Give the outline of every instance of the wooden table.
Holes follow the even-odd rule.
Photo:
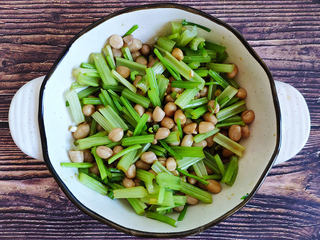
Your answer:
[[[188,238],[247,239],[320,239],[320,93],[320,2],[316,0],[298,1],[206,1],[176,1],[200,9],[225,21],[240,31],[271,69],[274,79],[289,83],[301,91],[306,99],[310,109],[312,125],[310,138],[302,151],[292,160],[274,168],[257,194],[243,209],[222,223],[198,235]],[[98,0],[90,1],[32,0],[1,0],[0,7],[0,159],[0,239],[23,239],[27,238],[44,239],[56,238],[61,239],[67,238],[82,239],[120,238],[125,239],[130,237],[96,221],[78,210],[66,197],[52,178],[43,161],[32,159],[20,152],[11,139],[8,126],[8,112],[10,101],[14,94],[23,84],[36,77],[45,75],[71,38],[85,27],[110,13],[129,6],[143,4],[143,1],[108,1]]]

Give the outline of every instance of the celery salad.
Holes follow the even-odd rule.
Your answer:
[[[184,20],[170,23],[171,33],[166,36],[160,36],[154,45],[143,43],[131,34],[139,28],[136,24],[123,35],[115,34],[109,36],[101,52],[93,53],[89,56],[89,62],[84,62],[72,72],[75,80],[66,94],[66,103],[75,125],[70,127],[74,141],[74,147],[68,152],[70,159],[66,162],[61,162],[61,166],[77,168],[79,181],[89,188],[112,199],[123,199],[129,202],[136,214],[157,220],[175,227],[186,215],[189,206],[199,204],[211,204],[215,194],[219,194],[225,185],[232,186],[236,180],[238,171],[238,162],[245,149],[239,141],[250,136],[249,124],[253,122],[255,116],[253,111],[246,108],[246,90],[238,85],[236,78],[238,71],[236,64],[226,62],[228,56],[226,47],[207,40],[197,34],[211,29]],[[180,212],[176,220],[171,213]]]

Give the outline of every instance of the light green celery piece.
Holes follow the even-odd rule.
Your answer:
[[[130,152],[129,152],[126,154],[122,156],[117,165],[117,168],[123,171],[123,172],[127,172],[127,171],[132,164],[134,163],[134,159],[137,153],[137,150],[135,150]]]
[[[189,167],[197,162],[202,160],[204,158],[202,157],[183,157],[182,159],[178,160],[177,161],[178,166],[180,169],[185,170],[189,168]]]
[[[166,69],[164,65],[160,62],[156,62],[152,67],[153,70],[156,75],[161,75]]]
[[[94,69],[80,68],[76,68],[72,70],[72,74],[74,78],[77,78],[80,74],[84,74],[82,75],[89,77],[93,77],[100,78],[100,74],[98,72],[94,67]]]
[[[140,117],[136,110],[132,107],[131,103],[123,96],[121,96],[120,99],[123,105],[128,111],[129,112],[131,117],[137,122],[139,121]]]
[[[243,155],[243,151],[245,150],[245,147],[227,137],[220,133],[217,133],[213,139],[215,143],[216,143],[227,149],[236,154],[236,155],[240,157]]]
[[[93,164],[92,163],[84,162],[62,162],[61,161],[60,166],[64,167],[75,168],[89,168],[93,166]]]
[[[150,100],[147,98],[138,94],[134,93],[128,89],[124,89],[122,92],[122,96],[123,96],[129,100],[135,103],[139,104],[145,108],[148,108],[150,104]]]
[[[145,74],[146,66],[142,64],[137,63],[123,58],[117,57],[116,58],[116,62],[117,66],[124,66],[128,67],[131,71],[137,71],[141,74]]]
[[[199,161],[193,165],[192,165],[195,172],[197,176],[201,177],[209,175],[208,174],[206,168],[202,160],[200,161]]]
[[[158,174],[156,177],[156,181],[161,188],[161,186],[167,188],[168,188],[172,190],[180,190],[181,186],[181,182],[180,178],[171,174],[169,174],[165,172],[160,172],[162,173],[158,173]]]
[[[148,94],[148,95],[151,101],[154,106],[161,106],[160,96],[159,93],[159,89],[155,74],[152,68],[147,68],[146,71],[146,78],[149,84],[150,91],[149,89]]]
[[[79,181],[86,186],[95,191],[103,195],[107,195],[108,189],[105,185],[95,179],[84,173],[80,172],[79,175]]]
[[[81,85],[86,86],[98,87],[99,86],[99,82],[100,78],[87,76],[81,73],[80,73],[77,78],[77,82]]]
[[[112,49],[110,45],[108,43],[102,50],[103,54],[104,52],[105,57],[109,56],[111,58],[109,58],[111,62],[111,64],[112,66],[110,66],[113,70],[112,65],[113,66],[115,66],[115,61],[113,55]]]
[[[180,136],[179,131],[172,131],[167,138],[164,139],[165,142],[169,144],[176,144],[180,142]]]
[[[187,198],[186,196],[178,195],[173,195],[173,198],[175,206],[182,206],[186,204]]]
[[[218,121],[219,122],[220,122],[239,113],[245,110],[246,109],[245,105],[245,101],[243,100],[237,102],[236,103],[221,110],[216,114]]]
[[[162,75],[157,75],[157,79],[159,91],[159,96],[161,101],[163,101],[163,99],[165,95],[169,82],[169,79],[168,79]]]
[[[140,146],[142,145],[137,145],[139,144],[135,145],[134,145],[124,149],[111,157],[111,158],[108,159],[108,164],[110,164],[114,162],[116,160],[129,152],[136,150],[142,147]]]
[[[116,80],[112,77],[110,70],[105,59],[101,53],[92,53],[90,56],[90,57],[93,61],[97,70],[98,71],[101,78],[104,86],[111,85],[118,85]]]
[[[219,132],[221,130],[217,128],[214,129],[205,133],[199,134],[193,137],[194,142],[197,143],[202,142],[200,141],[204,140],[209,137]]]
[[[182,25],[181,22],[171,22],[171,34],[180,33],[182,29]]]
[[[205,40],[205,39],[201,37],[195,37],[189,44],[190,48],[195,51],[199,50],[198,49],[199,44],[203,42],[204,44]]]
[[[182,32],[180,37],[178,41],[178,45],[182,47],[186,46],[190,41],[192,41],[193,38],[197,36],[197,27],[195,26],[193,26],[191,30],[187,29]]]
[[[151,145],[151,143],[146,143],[148,144],[144,144],[141,149],[140,148],[133,161],[134,162],[136,162],[141,156],[141,155],[149,149]]]
[[[181,187],[179,191],[184,193],[192,197],[196,198],[201,201],[205,203],[212,203],[212,195],[208,192],[201,189],[188,183],[181,181]]]
[[[144,135],[138,136],[127,137],[122,139],[122,146],[128,146],[136,144],[141,144],[152,143],[154,140],[154,135],[150,135],[152,134],[148,135]]]
[[[103,179],[107,178],[107,169],[105,165],[104,164],[104,160],[103,160],[97,155],[96,151],[96,147],[95,147],[91,149],[91,152],[93,155],[97,164],[100,174],[102,180],[105,180]]]
[[[182,108],[183,109],[185,108],[196,95],[199,91],[198,87],[193,89],[187,89],[176,99],[175,104]]]
[[[117,108],[114,103],[107,90],[101,89],[101,93],[106,100],[107,104],[111,106],[115,112],[119,113]]]
[[[122,189],[117,189],[113,190],[114,196],[114,198],[121,199],[126,198],[124,199],[135,198],[142,198],[147,196],[148,194],[145,188],[141,186],[137,186],[137,187],[126,188]]]
[[[237,94],[238,90],[230,85],[226,87],[222,92],[216,99],[218,102],[220,106],[220,109],[224,107],[233,97]]]
[[[209,100],[207,99],[209,98],[204,97],[203,98],[195,99],[190,101],[188,105],[186,105],[184,109],[190,108],[194,108],[202,106],[207,104]]]
[[[114,70],[111,71],[111,72],[115,79],[125,86],[130,90],[135,93],[137,91],[136,87],[127,80],[120,75],[119,73]]]
[[[139,199],[137,198],[128,198],[127,200],[132,207],[138,215],[143,215],[145,213],[144,209],[148,208],[146,207],[148,206]]]
[[[149,115],[144,113],[141,117],[134,131],[133,136],[136,136],[141,134],[141,132],[146,125],[147,122],[149,118]]]
[[[233,71],[235,65],[233,64],[226,64],[214,63],[210,63],[209,62],[208,67],[214,71],[219,72],[229,73]]]
[[[171,52],[173,48],[176,43],[176,42],[165,37],[159,37],[157,41],[157,45],[161,48],[165,49],[167,51]]]
[[[76,143],[78,151],[79,150],[83,150],[88,149],[92,147],[97,146],[109,144],[112,142],[107,136],[95,137],[91,137],[93,136],[86,138],[77,140],[75,143]]]
[[[75,90],[71,90],[66,93],[66,99],[68,102],[72,117],[75,123],[78,124],[85,121],[85,119],[82,110],[81,104],[77,94]]]
[[[158,174],[162,172],[166,172],[165,173],[173,175],[171,172],[158,161],[155,161],[151,167],[151,169],[157,173]]]
[[[112,130],[114,128],[122,128],[124,131],[128,129],[128,127],[127,125],[122,119],[114,110],[110,105],[108,105],[104,108],[100,108],[99,110],[102,115],[107,119],[109,120],[110,124],[112,126]]]
[[[174,207],[175,207],[173,195],[173,192],[169,190],[166,190],[165,193],[164,200],[161,205],[161,206]]]
[[[141,169],[137,169],[136,173],[136,177],[140,180],[144,182],[148,192],[149,193],[151,194],[154,193],[153,179],[156,177],[151,173],[147,171]]]
[[[174,227],[176,227],[177,223],[177,221],[176,220],[169,217],[165,215],[159,213],[153,212],[149,212],[151,211],[147,212],[146,213],[146,217],[168,224]]]
[[[165,193],[166,191],[165,187],[161,186],[160,186],[159,190],[157,203],[160,205],[163,203],[165,197]]]
[[[123,47],[121,50],[123,54],[123,55],[125,58],[126,59],[132,61],[133,61],[133,59],[130,51],[128,47]]]
[[[177,153],[183,157],[197,157],[204,158],[205,156],[203,152],[203,148],[201,147],[194,147],[176,146],[172,146],[171,148]]]
[[[91,115],[96,122],[108,132],[109,132],[113,129],[111,125],[110,124],[110,123],[102,114],[97,111],[98,112],[96,112]]]

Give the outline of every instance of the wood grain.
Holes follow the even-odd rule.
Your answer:
[[[308,1],[297,0],[293,1],[199,1],[174,1],[182,4],[186,4],[211,14],[227,22],[241,32],[271,69],[274,79],[292,84],[305,96],[311,115],[311,135],[305,147],[295,158],[284,164],[274,167],[255,197],[241,210],[220,224],[188,239],[195,239],[213,238],[218,239],[320,239],[320,149],[320,4],[318,0]],[[100,223],[84,214],[73,205],[60,190],[42,161],[29,158],[19,151],[11,139],[8,127],[8,108],[13,95],[26,82],[36,77],[46,74],[56,59],[73,36],[85,27],[110,13],[129,6],[143,4],[144,2],[131,0],[119,1],[113,0],[109,1],[97,0],[90,1],[30,0],[2,0],[0,6],[0,239],[94,239],[115,238],[127,239],[131,237]]]

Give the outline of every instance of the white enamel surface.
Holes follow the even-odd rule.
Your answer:
[[[231,32],[203,17],[177,9],[167,8],[169,9],[160,9],[142,10],[121,15],[111,19],[101,24],[76,40],[46,84],[44,92],[43,105],[45,129],[47,138],[49,158],[55,170],[67,187],[80,202],[92,211],[119,225],[135,230],[151,232],[178,232],[193,229],[206,224],[218,218],[235,207],[241,202],[240,198],[245,194],[251,192],[269,162],[276,145],[276,120],[274,106],[268,78],[263,69],[249,53],[242,44]],[[68,111],[65,105],[64,94],[72,82],[71,72],[73,68],[78,66],[82,62],[87,60],[90,52],[99,52],[104,44],[107,37],[114,33],[122,34],[134,24],[140,25],[134,36],[144,41],[151,41],[168,26],[168,21],[185,19],[202,24],[212,29],[211,34],[200,30],[201,34],[210,40],[225,45],[228,51],[229,57],[228,61],[236,63],[240,70],[236,80],[248,90],[247,108],[255,110],[256,118],[250,128],[251,132],[250,138],[242,143],[247,149],[239,164],[239,174],[237,180],[232,188],[225,186],[220,194],[212,196],[214,203],[210,205],[201,204],[190,208],[183,222],[178,224],[177,229],[144,217],[137,216],[125,202],[111,200],[104,196],[98,194],[79,183],[77,179],[75,170],[60,167],[60,162],[68,161],[67,151],[71,148],[72,139],[68,127],[73,124]]]

